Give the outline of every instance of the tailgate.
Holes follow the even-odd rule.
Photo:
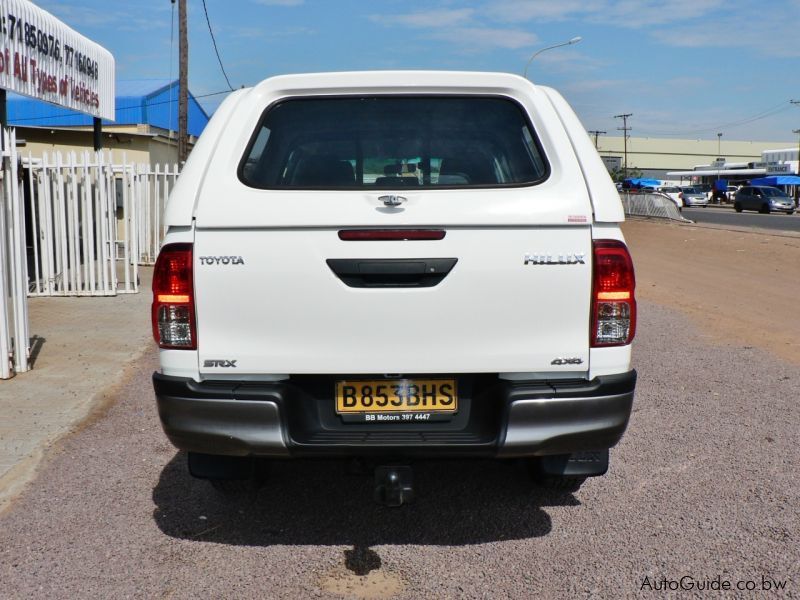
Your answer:
[[[320,373],[416,373],[584,371],[588,368],[588,340],[591,290],[591,230],[587,224],[543,227],[463,227],[447,229],[444,239],[433,241],[341,241],[337,228],[297,229],[197,229],[195,241],[195,277],[200,371],[207,375],[234,374],[224,361],[235,361],[237,375]],[[453,266],[443,278],[422,277],[421,270],[444,269]],[[580,359],[581,363],[553,366],[554,359]],[[375,265],[392,267],[376,277]],[[359,280],[359,269],[367,275]]]
[[[204,175],[195,208],[194,277],[200,371],[208,377],[313,373],[359,374],[501,372],[584,372],[588,369],[593,209],[579,161],[552,103],[530,84],[510,75],[434,75],[397,73],[358,76],[358,87],[373,79],[377,88],[334,92],[282,90],[276,81],[244,100],[239,112],[250,117],[232,121]],[[338,233],[348,229],[438,229],[447,233],[442,240],[343,241]]]

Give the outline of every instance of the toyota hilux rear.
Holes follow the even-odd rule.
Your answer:
[[[526,458],[540,481],[575,487],[586,477],[605,473],[609,449],[620,439],[630,416],[635,380],[629,358],[636,317],[633,265],[618,226],[624,217],[616,191],[575,114],[556,92],[507,73],[373,72],[274,77],[233,95],[218,109],[186,165],[166,210],[167,235],[154,274],[153,328],[162,361],[154,383],[162,425],[173,444],[188,451],[191,472],[218,482],[252,473],[253,459],[334,456],[402,460],[418,457],[460,456]],[[377,471],[384,499],[393,504],[409,499],[408,472],[386,467]]]

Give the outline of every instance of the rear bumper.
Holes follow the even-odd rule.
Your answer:
[[[331,398],[324,397],[332,387],[333,377],[319,376],[273,383],[249,383],[214,381],[199,382],[154,373],[153,381],[160,419],[166,435],[176,447],[188,451],[221,455],[282,457],[371,455],[521,457],[571,453],[579,451],[610,448],[617,443],[626,429],[632,407],[637,372],[631,371],[620,375],[599,377],[591,381],[544,382],[506,381],[486,376],[465,376],[458,389],[469,390],[462,403],[465,411],[450,423],[398,424],[343,424],[333,414]]]

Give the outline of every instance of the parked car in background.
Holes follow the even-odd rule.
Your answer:
[[[764,186],[744,186],[737,192],[734,204],[734,209],[738,212],[745,210],[755,210],[762,213],[779,212],[793,213],[795,209],[793,200],[783,191],[776,187]]]
[[[727,193],[728,199],[731,203],[734,201],[737,193],[741,186],[732,185],[728,185],[727,188]]]
[[[657,191],[669,197],[677,206],[680,210],[684,205],[683,200],[681,196],[681,191],[680,187],[676,186],[660,186]]]
[[[696,207],[698,206],[703,207],[708,205],[708,198],[705,193],[700,187],[692,186],[680,186],[680,194],[679,194],[684,206],[691,207]]]

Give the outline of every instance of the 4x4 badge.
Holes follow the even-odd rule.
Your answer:
[[[557,358],[551,361],[551,365],[578,365],[583,363],[583,359],[575,357],[577,358]]]

